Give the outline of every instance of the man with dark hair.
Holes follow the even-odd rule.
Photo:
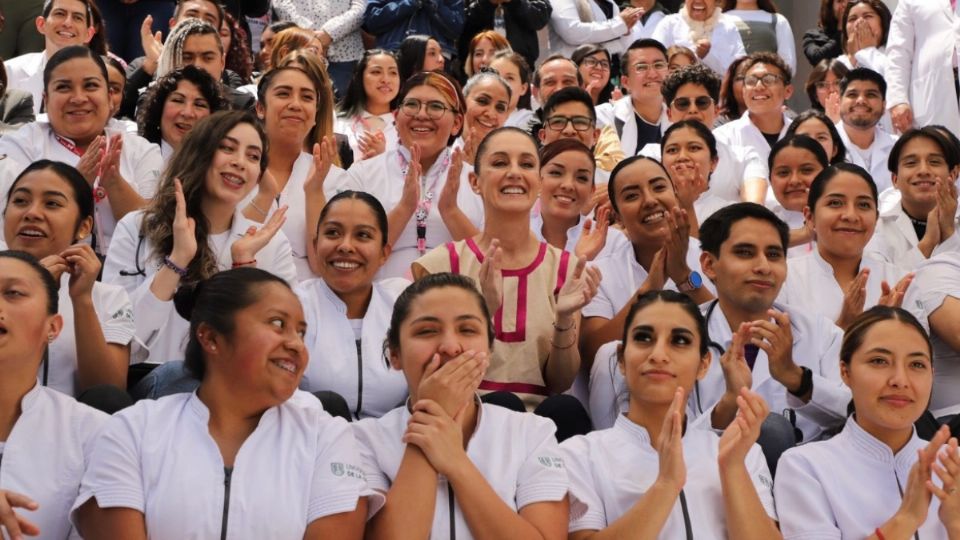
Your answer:
[[[789,228],[769,210],[755,203],[739,203],[721,209],[704,221],[700,228],[701,252],[700,260],[702,272],[716,287],[717,299],[703,306],[715,357],[706,376],[697,384],[697,397],[689,401],[690,414],[707,416],[713,429],[723,429],[733,420],[737,411],[736,398],[742,386],[751,388],[766,400],[772,411],[783,412],[799,431],[803,441],[817,440],[827,429],[843,425],[851,393],[841,381],[839,370],[839,352],[843,333],[833,322],[822,316],[813,316],[773,303],[787,277],[786,253]]]
[[[870,173],[880,193],[891,186],[891,174],[887,166],[888,157],[897,138],[877,127],[885,111],[886,82],[880,74],[867,68],[854,68],[840,81],[840,112],[841,120],[837,125],[838,131],[847,151],[848,162],[864,167]]]
[[[6,71],[8,87],[26,91],[33,96],[34,114],[40,114],[43,92],[43,72],[47,62],[52,55],[63,48],[75,45],[87,45],[95,33],[89,4],[91,0],[46,0],[42,13],[35,21],[37,31],[44,36],[45,49],[41,52],[24,54],[5,61],[4,66]]]
[[[743,95],[747,110],[741,117],[718,128],[715,133],[718,140],[731,144],[753,148],[765,163],[772,146],[785,135],[791,121],[784,112],[784,103],[793,95],[792,76],[789,67],[776,53],[761,52],[748,55],[744,67]]]
[[[658,143],[667,124],[661,91],[661,85],[668,72],[668,65],[665,48],[660,42],[650,39],[640,39],[631,44],[621,57],[621,83],[628,91],[628,95],[615,102],[604,104],[598,107],[598,122],[600,126],[613,126],[620,139],[622,149],[625,155],[630,156],[636,155],[646,144]]]
[[[665,80],[661,89],[670,122],[675,123],[683,120],[698,121],[711,129],[715,122],[721,82],[719,77],[709,68],[702,64],[695,64],[683,68],[669,75]],[[759,157],[754,149],[717,141],[718,165],[709,180],[708,194],[730,203],[744,201],[763,203],[765,198],[768,173],[767,165]],[[649,144],[640,151],[644,155],[661,159],[661,144]]]
[[[554,92],[566,87],[582,87],[583,80],[577,65],[570,58],[557,54],[553,54],[546,58],[533,72],[531,91],[532,96],[541,104],[541,108],[534,111],[526,130],[537,139],[540,131],[543,127],[543,114],[542,105],[546,103]]]

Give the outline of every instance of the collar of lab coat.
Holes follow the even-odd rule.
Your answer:
[[[854,446],[860,450],[859,455],[884,463],[895,463],[898,470],[909,470],[916,460],[916,454],[911,444],[907,443],[895,456],[891,448],[864,430],[855,420],[855,415],[851,415],[840,435]],[[918,438],[914,427],[911,442]]]
[[[635,118],[635,110],[630,96],[626,96],[613,103],[613,111],[615,118],[623,122],[623,129],[620,135],[621,147],[626,154],[633,155],[637,153],[637,130]],[[660,122],[661,134],[668,128],[670,123],[667,117],[665,105],[663,106],[659,122]]]

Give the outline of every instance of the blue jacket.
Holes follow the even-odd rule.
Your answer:
[[[464,0],[368,0],[364,21],[364,28],[376,37],[377,47],[395,51],[406,36],[417,34],[424,34],[435,38],[440,44],[446,56],[456,57],[456,42],[463,28],[465,16]]]

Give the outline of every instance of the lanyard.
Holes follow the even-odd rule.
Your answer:
[[[421,255],[425,254],[427,249],[426,242],[426,232],[427,222],[435,195],[434,191],[442,174],[449,169],[451,158],[450,151],[447,147],[443,152],[445,157],[439,167],[432,167],[435,171],[432,175],[424,174],[421,178],[421,193],[414,216],[416,221],[416,244],[418,251]],[[409,168],[406,158],[399,150],[397,154],[402,176],[405,178]],[[428,187],[429,176],[433,177]]]

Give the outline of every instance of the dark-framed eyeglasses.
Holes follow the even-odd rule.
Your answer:
[[[546,122],[546,126],[553,131],[560,131],[564,130],[568,123],[572,124],[574,130],[581,132],[586,131],[594,127],[595,122],[592,118],[584,116],[573,116],[571,117],[558,115],[547,118]]]
[[[768,73],[760,77],[752,75],[745,76],[743,83],[745,87],[756,87],[760,82],[766,87],[771,87],[780,83],[784,80],[780,75]]]
[[[584,66],[588,68],[599,68],[602,70],[610,70],[611,66],[610,62],[606,60],[602,60],[588,57],[582,60],[581,63]]]

